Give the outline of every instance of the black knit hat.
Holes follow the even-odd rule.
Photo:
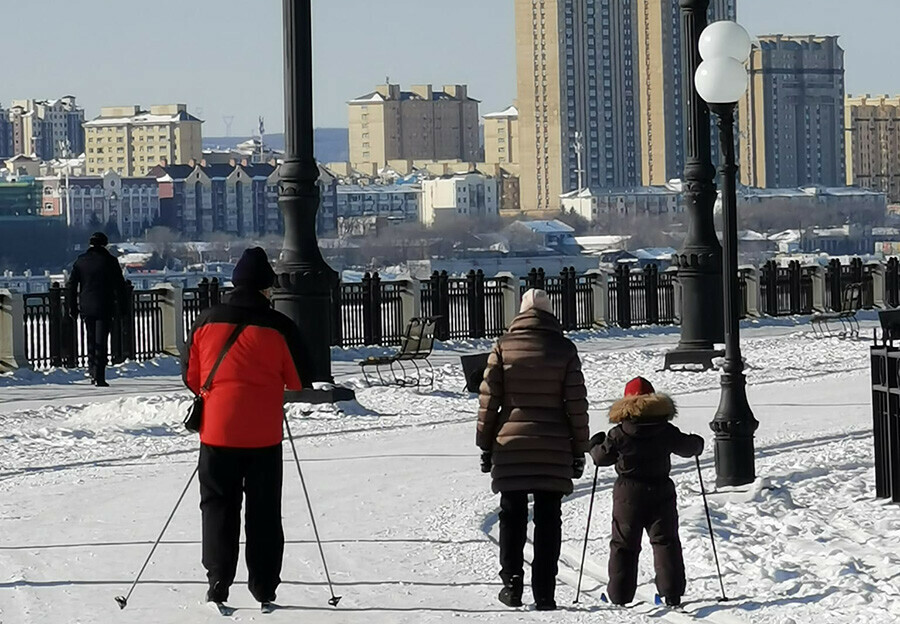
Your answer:
[[[96,232],[91,235],[89,242],[90,246],[101,246],[105,247],[110,243],[106,234],[102,232]]]
[[[246,249],[233,271],[232,282],[235,287],[245,287],[260,291],[270,288],[275,284],[275,273],[269,262],[266,252],[260,247]]]

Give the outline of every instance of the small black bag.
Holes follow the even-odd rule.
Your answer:
[[[208,393],[210,389],[215,375],[219,367],[229,350],[235,343],[246,325],[238,325],[232,333],[224,345],[220,353],[218,358],[210,372],[206,381],[201,388],[200,393],[195,396],[186,416],[183,423],[187,430],[194,433],[199,433],[202,423],[204,403],[204,393]]]

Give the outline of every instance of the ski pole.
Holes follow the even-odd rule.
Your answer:
[[[177,501],[163,528],[150,551],[144,563],[126,595],[124,596],[116,596],[115,599],[121,610],[127,606],[127,602],[143,574],[163,536],[167,529],[198,471],[199,465],[194,468],[194,469],[189,479]]]
[[[336,607],[342,598],[341,596],[336,596],[334,590],[321,541],[317,527],[310,499],[294,441],[291,432],[286,412],[284,418],[285,425],[300,478],[302,487],[307,504],[311,521],[322,562],[331,597],[328,602],[332,606]]]
[[[593,507],[598,478],[599,466],[595,466],[595,473],[594,475],[588,514],[583,549],[582,557],[574,604],[579,603],[580,592],[584,568],[590,527]]]
[[[727,601],[721,570],[717,554],[710,513],[704,486],[703,481],[699,455],[695,457],[701,492],[704,504],[712,548],[713,553],[722,595],[721,601]]]

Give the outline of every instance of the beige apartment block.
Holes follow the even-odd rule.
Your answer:
[[[515,13],[517,73],[517,106],[519,114],[522,209],[527,213],[560,210],[560,195],[581,186],[606,187],[625,187],[640,184],[640,127],[638,114],[636,8],[633,2],[597,2],[593,0],[515,0]]]
[[[900,96],[867,96],[848,96],[845,104],[846,136],[846,167],[848,184],[881,191],[887,195],[889,204],[900,203]]]
[[[84,124],[86,135],[86,166],[88,175],[99,175],[109,169],[123,176],[144,176],[154,167],[161,164],[185,164],[192,160],[200,161],[203,157],[202,150],[202,121],[187,112],[187,107],[183,104],[151,106],[149,111],[141,110],[139,106],[114,107],[102,107],[100,116]]]
[[[439,91],[428,85],[415,85],[403,92],[398,84],[378,85],[373,92],[348,101],[349,117],[350,158],[354,166],[373,165],[381,167],[391,160],[417,160],[422,159],[434,161],[457,159],[472,162],[479,160],[480,148],[478,101],[469,97],[466,85],[446,85]]]
[[[785,36],[780,34],[759,37],[760,46],[754,48],[750,61],[750,86],[739,107],[741,182],[747,186],[765,188],[789,188],[816,185],[834,187],[846,184],[844,104],[845,100],[843,51],[836,36]]]
[[[634,64],[637,74],[635,85],[639,95],[640,141],[640,160],[641,182],[643,186],[660,186],[675,178],[682,178],[686,156],[684,108],[685,79],[693,80],[682,71],[684,63],[681,32],[680,5],[676,0],[639,0],[634,3],[636,13],[634,17],[637,27],[634,32],[637,42],[637,51]],[[708,19],[710,23],[721,20],[734,20],[736,16],[736,0],[710,0]],[[713,136],[713,154],[719,152]],[[632,70],[627,64],[625,70],[628,75]]]
[[[494,164],[519,164],[519,120],[518,111],[515,106],[511,106],[503,111],[484,115],[484,162]]]

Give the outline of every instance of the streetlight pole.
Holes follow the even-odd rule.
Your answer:
[[[285,158],[280,170],[279,193],[278,201],[284,216],[284,239],[282,252],[276,268],[277,278],[273,297],[274,307],[292,319],[298,326],[305,343],[312,382],[333,382],[330,352],[333,320],[332,293],[340,277],[325,261],[318,246],[316,226],[320,197],[318,185],[319,169],[314,157],[311,0],[283,0],[285,128]]]
[[[714,207],[716,199],[715,169],[712,162],[709,109],[698,94],[694,83],[693,76],[701,61],[698,51],[699,36],[707,25],[710,0],[680,0],[681,16],[682,68],[685,133],[685,165],[682,190],[683,199],[689,218],[689,225],[683,248],[674,258],[681,290],[681,337],[677,347],[665,355],[665,368],[712,368],[714,359],[722,354],[714,346],[722,341],[722,249],[717,236],[714,221]]]
[[[759,425],[747,399],[743,360],[740,347],[739,320],[741,295],[738,277],[738,254],[735,139],[734,126],[734,109],[747,88],[747,72],[744,66],[751,49],[750,37],[743,28],[733,22],[719,22],[707,28],[702,35],[699,51],[705,59],[696,72],[697,89],[717,118],[722,160],[719,171],[722,191],[724,243],[724,288],[725,356],[722,370],[720,403],[710,426],[715,434],[715,462],[718,486],[744,485],[755,480],[754,434]]]

